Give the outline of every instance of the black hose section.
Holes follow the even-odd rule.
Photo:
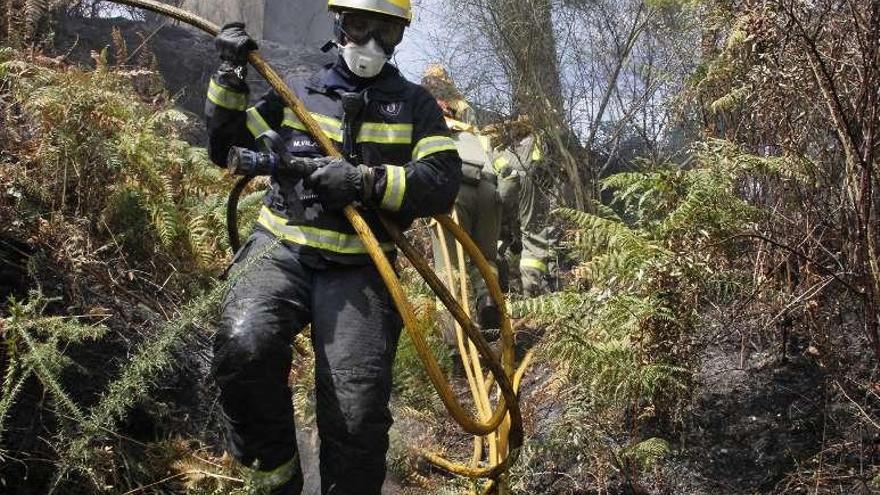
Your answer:
[[[238,206],[241,194],[244,190],[254,178],[254,176],[242,176],[236,183],[230,192],[228,197],[226,209],[226,224],[229,241],[233,254],[238,252],[241,246],[238,225]]]

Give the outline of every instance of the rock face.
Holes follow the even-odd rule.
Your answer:
[[[205,97],[209,79],[219,64],[211,37],[190,27],[173,24],[164,24],[159,27],[121,18],[106,19],[96,18],[62,17],[56,21],[54,53],[65,55],[70,60],[87,66],[94,65],[90,53],[108,46],[112,47],[112,30],[117,27],[131,50],[142,45],[144,37],[149,39],[147,46],[155,54],[161,75],[168,90],[180,107],[201,117],[203,113]],[[260,41],[260,52],[283,77],[314,72],[323,65],[334,60],[335,52],[324,54],[317,47],[294,43],[284,44],[271,41]],[[248,78],[252,99],[268,91],[268,85],[256,71],[251,68]],[[240,2],[217,1],[218,4],[236,4]],[[317,0],[301,0],[305,3],[313,3]]]
[[[182,7],[221,25],[228,22],[239,21],[245,22],[248,30],[253,36],[288,46],[300,46],[319,47],[331,38],[332,30],[327,14],[326,0],[255,0],[243,2],[236,0],[185,0]]]

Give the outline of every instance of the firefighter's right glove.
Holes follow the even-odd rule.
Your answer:
[[[318,168],[306,179],[306,185],[313,189],[318,195],[321,202],[325,209],[331,211],[339,210],[356,201],[363,201],[365,197],[365,191],[370,192],[372,187],[372,171],[366,166],[355,166],[340,157],[325,165]]]
[[[249,36],[245,30],[245,24],[240,22],[233,22],[223,26],[215,38],[214,43],[221,59],[233,65],[242,67],[246,65],[249,53],[258,49],[258,44]]]

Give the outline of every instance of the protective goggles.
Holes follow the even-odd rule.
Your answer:
[[[402,40],[405,27],[403,22],[371,16],[364,14],[347,12],[339,15],[336,20],[338,28],[348,41],[360,45],[367,44],[372,37],[387,53],[392,53],[394,49]]]

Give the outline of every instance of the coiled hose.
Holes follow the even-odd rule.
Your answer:
[[[454,474],[476,478],[498,479],[515,459],[523,440],[522,420],[517,394],[513,386],[514,368],[513,334],[501,288],[485,257],[463,229],[445,215],[435,217],[436,221],[460,243],[485,280],[491,296],[502,314],[501,336],[502,358],[497,359],[478,328],[421,255],[412,246],[393,222],[382,217],[383,225],[396,244],[444,304],[472,342],[488,368],[501,393],[501,398],[487,421],[472,418],[459,401],[427,345],[422,328],[395,272],[365,220],[353,206],[347,206],[343,212],[358,234],[385,283],[432,383],[452,417],[466,431],[474,435],[483,436],[495,432],[504,423],[509,425],[507,444],[511,454],[494,465],[483,467],[474,467],[447,460],[438,454],[426,453],[426,458]],[[299,119],[328,156],[340,156],[339,152],[302,103],[287,87],[281,78],[257,52],[250,52],[249,62],[270,84]],[[178,8],[152,0],[109,0],[114,3],[140,8],[164,15],[193,26],[213,36],[219,32],[218,26],[204,19]],[[243,178],[236,185],[230,198],[230,235],[237,237],[237,225],[233,224],[238,197],[250,178]]]

